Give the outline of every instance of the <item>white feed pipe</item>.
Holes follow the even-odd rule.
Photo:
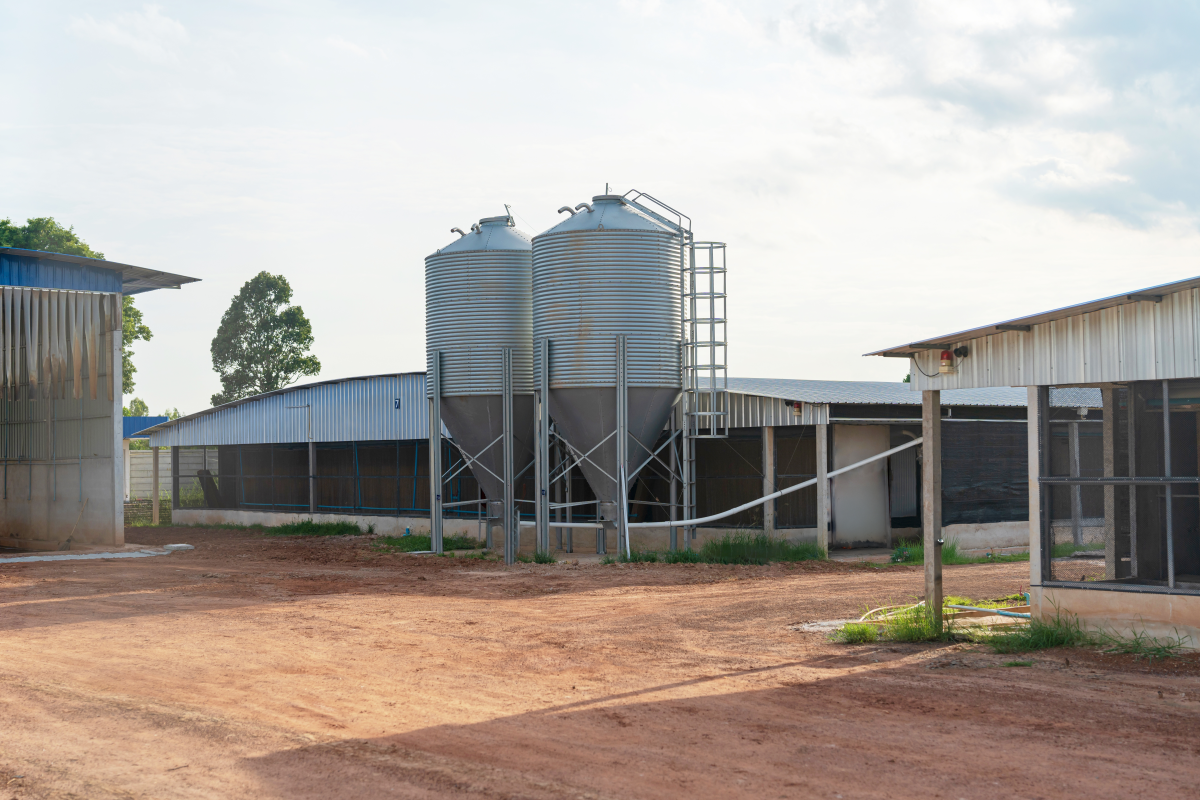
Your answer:
[[[656,522],[628,523],[628,528],[673,527],[694,526],[718,520],[732,515],[815,484],[819,480],[815,478],[714,515],[696,519]],[[870,463],[890,456],[894,454],[922,443],[924,437],[918,437],[912,441],[855,463],[828,473],[828,479]],[[604,525],[593,523],[551,523],[550,527],[577,528],[600,528]],[[530,521],[521,521],[521,527],[534,527],[537,523]]]

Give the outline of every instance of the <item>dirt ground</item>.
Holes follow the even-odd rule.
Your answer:
[[[683,565],[522,565],[376,553],[367,537],[282,539],[246,531],[129,528],[128,540],[149,545],[188,541],[195,551],[151,558],[0,565],[0,800],[11,798],[617,798],[1065,798],[1196,797],[1200,790],[1200,663],[1193,657],[1154,664],[1081,651],[1038,653],[1032,667],[1004,667],[1014,659],[968,645],[837,645],[802,624],[857,616],[866,606],[917,597],[923,584],[920,569],[831,563],[762,567]],[[1026,586],[1027,563],[946,567],[945,591],[979,599],[1005,596]]]

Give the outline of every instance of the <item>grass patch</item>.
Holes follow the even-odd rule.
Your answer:
[[[432,549],[431,535],[425,534],[415,534],[407,536],[389,536],[376,538],[375,545],[381,549],[397,552],[413,552],[428,551]],[[459,535],[443,536],[443,551],[462,550],[473,550],[480,546],[479,541],[472,537]]]
[[[959,552],[958,542],[954,539],[944,543],[941,549],[942,564],[955,565],[986,563],[1003,563],[1029,561],[1029,553],[1001,554],[987,554],[980,556],[971,556]],[[901,540],[894,549],[891,559],[891,563],[906,565],[924,565],[924,546],[922,540]]]
[[[876,626],[863,623],[848,623],[828,637],[833,641],[846,644],[863,644],[876,642],[879,637],[879,630]]]
[[[367,531],[362,530],[357,524],[349,522],[315,522],[310,519],[294,523],[290,523],[262,529],[268,535],[297,536],[326,536],[361,535],[374,532],[374,525],[369,526]]]
[[[825,559],[825,552],[815,543],[794,543],[761,533],[739,531],[727,534],[720,539],[707,541],[698,549],[681,549],[673,551],[631,551],[628,555],[622,552],[617,555],[615,563],[706,563],[714,564],[763,565],[775,562],[794,562]],[[614,563],[604,559],[601,563]]]
[[[1134,633],[1132,637],[1119,636],[1103,632],[1096,634],[1096,639],[1105,653],[1131,654],[1138,660],[1145,658],[1162,660],[1168,658],[1180,656],[1190,643],[1190,636],[1179,637],[1178,632],[1174,638],[1160,639],[1150,637],[1143,631]]]
[[[533,559],[534,563],[543,564],[550,564],[557,563],[557,560],[552,553],[539,551],[534,554]]]
[[[1001,666],[1006,667],[1032,667],[1035,662],[1029,661],[1008,661]]]
[[[1020,653],[1059,647],[1080,647],[1094,644],[1094,637],[1083,628],[1077,617],[1057,612],[1054,617],[1046,619],[1033,619],[1027,624],[1014,625],[994,632],[978,633],[973,636],[975,641],[988,645],[996,652],[1001,654]]]
[[[1096,542],[1079,545],[1069,542],[1056,544],[1052,547],[1052,557],[1059,558],[1070,557],[1076,552],[1102,551],[1105,547],[1104,542]]]
[[[610,555],[604,555],[600,561],[601,565],[609,565],[617,563],[617,560]]]

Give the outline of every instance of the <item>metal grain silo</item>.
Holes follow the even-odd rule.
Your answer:
[[[533,238],[533,338],[537,349],[548,339],[549,374],[547,380],[549,411],[559,432],[583,458],[577,462],[601,504],[601,514],[613,522],[624,499],[618,476],[625,473],[627,489],[633,470],[647,458],[681,392],[680,342],[681,338],[680,279],[682,241],[680,231],[651,217],[618,195],[600,195],[563,222]],[[624,444],[615,433],[623,421],[629,435]],[[621,405],[618,385],[627,385],[625,408]],[[535,358],[535,384],[541,385],[540,365]],[[624,381],[620,373],[622,347],[624,351]]]
[[[426,258],[426,325],[428,396],[433,400],[435,384],[440,383],[441,402],[434,406],[431,420],[438,416],[472,464],[472,471],[489,501],[506,501],[502,514],[506,529],[515,531],[513,518],[512,476],[520,474],[533,461],[535,436],[532,363],[531,244],[529,235],[516,228],[510,215],[482,219],[460,238]],[[505,417],[511,434],[511,465],[505,465]],[[440,515],[434,510],[434,550],[440,550]],[[439,455],[431,448],[431,472],[441,472]],[[511,406],[505,407],[506,373],[509,377]],[[435,483],[433,505],[438,506],[440,488]],[[505,366],[506,350],[511,363]]]

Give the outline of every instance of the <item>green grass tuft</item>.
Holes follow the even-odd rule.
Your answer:
[[[431,535],[426,534],[416,534],[407,536],[394,536],[378,537],[375,541],[376,546],[381,549],[394,552],[415,552],[428,551],[432,549]],[[443,551],[464,550],[473,550],[480,546],[479,541],[472,537],[457,535],[443,536]]]
[[[1148,636],[1144,631],[1140,632],[1135,631],[1132,637],[1126,637],[1104,632],[1096,633],[1096,640],[1105,653],[1130,654],[1138,660],[1145,658],[1161,660],[1181,655],[1190,645],[1190,636],[1179,637],[1177,632],[1175,638],[1159,639]]]
[[[628,556],[623,552],[618,555],[618,561],[621,563],[656,563],[660,560],[659,555],[656,551],[632,551]]]
[[[848,623],[830,635],[831,641],[847,644],[862,644],[876,642],[879,637],[879,630],[877,626],[861,623]]]
[[[719,540],[710,540],[704,543],[699,552],[702,561],[706,563],[763,565],[773,562],[793,562],[825,559],[826,555],[819,545],[809,542],[795,543],[762,533],[738,531],[724,536]]]
[[[1078,545],[1070,542],[1055,544],[1052,549],[1052,557],[1057,558],[1070,557],[1076,552],[1097,551],[1104,550],[1105,546],[1104,542],[1095,542]]]
[[[549,552],[543,552],[539,551],[534,554],[533,562],[540,564],[550,564],[557,563],[557,560],[553,554]]]
[[[1008,661],[1001,666],[1006,667],[1032,667],[1035,663],[1031,661]]]
[[[670,564],[685,563],[702,563],[703,559],[699,551],[689,549],[682,549],[680,550],[664,552],[656,555],[661,562]]]
[[[617,563],[616,559],[615,559],[610,555],[604,555],[600,561],[601,565],[609,565]]]
[[[317,522],[310,519],[298,522],[285,524],[263,529],[267,535],[301,536],[328,536],[351,535],[363,535],[364,531],[356,524],[349,522]]]
[[[1033,619],[1027,624],[1019,624],[991,632],[982,632],[972,635],[975,641],[988,645],[996,652],[1001,654],[1020,653],[1058,647],[1080,647],[1094,644],[1094,637],[1083,628],[1077,617],[1057,612],[1055,616],[1047,619]]]

